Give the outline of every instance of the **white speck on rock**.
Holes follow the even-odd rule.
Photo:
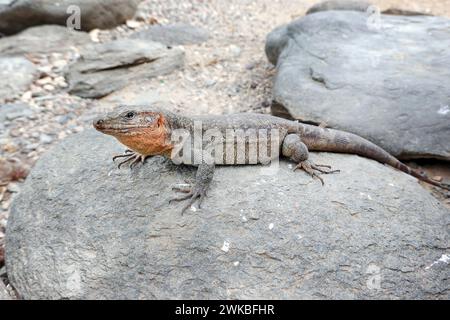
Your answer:
[[[445,115],[450,112],[450,109],[448,105],[444,105],[446,106],[441,106],[437,112],[439,113],[437,114]]]
[[[227,252],[229,251],[230,243],[231,242],[226,241],[225,240],[221,249],[222,251]]]
[[[198,211],[197,210],[197,208],[193,205],[191,205],[190,210],[194,212]]]
[[[450,262],[450,255],[448,254],[443,254],[439,259],[435,261],[430,265],[425,268],[427,270],[429,269],[433,266],[437,264],[442,263],[449,264]]]
[[[66,284],[66,288],[70,291],[76,293],[80,292],[81,290],[81,276],[79,270],[72,266],[73,267],[70,267],[68,271],[71,271],[71,275],[67,278]]]
[[[272,230],[274,228],[274,224],[272,223],[270,223],[269,226],[269,230]]]
[[[236,261],[232,264],[237,267],[240,263],[239,261]]]

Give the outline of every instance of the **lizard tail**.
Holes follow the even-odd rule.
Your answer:
[[[450,186],[439,182],[430,178],[426,174],[413,169],[404,164],[377,145],[357,135],[339,130],[327,129],[303,124],[299,133],[303,141],[310,151],[324,151],[344,153],[355,154],[378,161],[382,163],[387,164],[420,180],[441,188],[446,190],[450,190]]]

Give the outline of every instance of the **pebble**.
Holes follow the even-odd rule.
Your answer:
[[[256,64],[255,62],[251,62],[245,65],[245,69],[249,70],[253,70],[255,68]]]
[[[241,48],[235,45],[230,45],[229,48],[230,51],[233,56],[234,57],[236,58],[240,56],[241,54],[241,50],[242,52]]]
[[[49,91],[54,91],[55,89],[55,87],[54,86],[50,84],[47,84],[43,86],[44,90]]]
[[[8,184],[7,190],[12,193],[18,193],[20,190],[20,185],[16,182],[12,182]]]
[[[132,29],[136,29],[140,27],[142,24],[141,22],[134,20],[127,20],[126,23],[127,26]]]
[[[44,144],[50,144],[54,140],[52,136],[45,134],[41,134],[39,140],[40,138],[40,142]]]
[[[53,82],[53,79],[50,77],[48,76],[37,80],[36,83],[37,84],[42,85],[49,84]]]

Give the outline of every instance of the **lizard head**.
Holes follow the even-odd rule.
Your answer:
[[[122,107],[115,111],[107,114],[94,120],[93,125],[95,129],[105,134],[113,136],[129,148],[142,155],[163,155],[170,151],[172,147],[170,143],[169,128],[164,112],[160,110],[151,110],[151,108],[146,109],[135,107]]]

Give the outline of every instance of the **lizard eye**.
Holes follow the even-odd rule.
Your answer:
[[[130,119],[134,118],[135,114],[135,112],[131,111],[129,113],[128,111],[125,115],[125,118]]]

